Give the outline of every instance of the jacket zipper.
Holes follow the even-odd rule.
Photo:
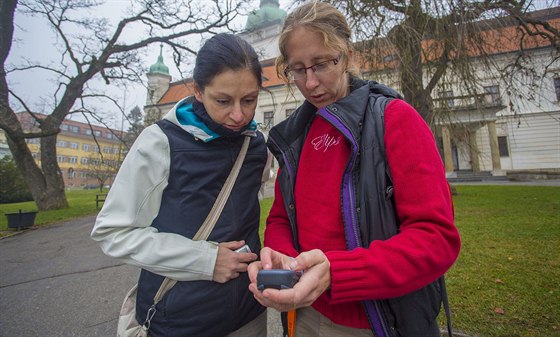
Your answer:
[[[359,228],[355,213],[355,202],[354,198],[352,172],[355,164],[358,151],[358,145],[350,130],[345,125],[333,112],[337,111],[336,107],[330,106],[331,111],[327,108],[320,109],[318,113],[328,121],[351,142],[352,154],[344,174],[342,192],[343,206],[346,222],[345,229],[347,233],[349,248],[352,249],[362,246],[359,236]],[[390,335],[380,313],[380,309],[376,301],[368,300],[364,301],[367,313],[375,333],[377,337],[386,337]]]
[[[359,234],[359,230],[355,213],[355,202],[352,189],[353,181],[351,173],[356,162],[358,145],[355,140],[350,131],[338,118],[325,108],[324,109],[319,110],[319,114],[333,125],[338,131],[342,133],[351,144],[351,156],[346,167],[343,178],[342,194],[344,215],[346,222],[351,225],[346,227],[351,227],[347,232],[348,243],[351,249],[361,246],[361,242]],[[332,111],[337,111],[337,107],[332,107]]]
[[[294,169],[292,169],[290,161],[289,161],[285,150],[279,146],[277,142],[275,141],[273,136],[269,135],[269,139],[276,147],[281,153],[285,164],[285,166],[283,170],[287,172],[290,182],[290,187],[295,185],[295,181],[294,176],[295,174]],[[297,235],[296,220],[293,216],[293,209],[291,209],[291,212],[287,212],[288,216],[290,219],[290,226],[292,230],[292,239],[294,247],[298,252],[300,250],[298,237]],[[293,193],[293,187],[292,187],[291,194],[292,192],[291,200],[295,200]],[[296,207],[291,204],[288,206],[291,208]]]

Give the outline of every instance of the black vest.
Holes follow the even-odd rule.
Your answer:
[[[343,183],[352,188],[341,189],[341,200],[348,250],[357,247],[367,247],[373,240],[385,240],[397,234],[399,225],[394,206],[392,183],[385,153],[384,136],[384,109],[390,100],[401,97],[394,90],[372,81],[366,82],[354,79],[352,94],[327,107],[327,113],[320,114],[344,134],[351,145],[351,157],[348,164],[352,166],[352,172]],[[441,299],[439,283],[436,281],[421,289],[397,298],[364,302],[373,332],[382,331],[378,336],[397,337],[428,337],[439,336],[439,330],[436,319],[440,309]],[[270,132],[267,144],[279,162],[282,170],[278,177],[278,182],[284,198],[285,207],[292,227],[294,246],[298,247],[296,215],[297,209],[293,194],[299,158],[307,133],[316,110],[311,104],[306,102],[287,120],[273,128]],[[354,230],[353,223],[359,228]]]
[[[189,238],[193,237],[205,219],[230,172],[240,150],[244,137],[229,138],[221,137],[206,143],[196,139],[180,127],[165,119],[157,123],[169,140],[170,152],[170,168],[168,184],[163,193],[159,213],[151,224],[161,232],[175,233]],[[223,336],[235,331],[258,316],[264,309],[248,290],[249,281],[247,273],[242,273],[239,277],[223,284],[210,281],[193,281],[179,282],[168,292],[157,306],[156,314],[151,321],[150,336],[180,337],[189,336]],[[255,253],[261,250],[258,232],[260,216],[258,197],[262,174],[267,157],[267,152],[263,135],[259,132],[257,137],[251,139],[248,151],[238,177],[222,213],[209,237],[209,241],[220,242],[244,239]],[[137,303],[137,321],[142,322],[164,277],[145,270],[141,270]]]

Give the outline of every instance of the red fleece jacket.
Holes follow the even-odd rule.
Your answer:
[[[460,249],[460,237],[453,221],[453,210],[451,198],[442,163],[431,131],[417,112],[403,100],[393,100],[387,107],[385,113],[385,142],[387,158],[393,180],[397,215],[401,225],[399,234],[385,241],[374,241],[368,246],[347,252],[341,211],[340,190],[341,179],[350,151],[349,144],[337,130],[321,117],[315,117],[303,148],[297,174],[295,190],[295,199],[299,239],[302,252],[314,249],[322,249],[331,263],[331,288],[316,300],[313,307],[337,324],[358,328],[370,328],[361,301],[368,299],[382,299],[401,296],[420,288],[435,280],[447,271],[456,259]],[[264,245],[294,257],[298,254],[293,245],[290,226],[280,190],[277,183],[275,189],[275,199],[268,217]]]

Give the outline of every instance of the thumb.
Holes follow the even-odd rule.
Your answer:
[[[310,251],[301,253],[294,259],[290,262],[289,267],[292,270],[303,270],[311,268],[315,265],[319,264],[326,258],[324,254],[321,250],[315,249]]]
[[[228,249],[233,250],[237,249],[241,247],[245,244],[245,241],[243,240],[239,241],[235,241],[223,242],[219,244],[221,246]]]

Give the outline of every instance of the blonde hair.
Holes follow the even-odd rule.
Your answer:
[[[278,76],[288,83],[284,72],[287,66],[288,58],[286,47],[290,33],[299,27],[304,27],[310,31],[318,33],[322,36],[325,47],[341,52],[348,68],[350,60],[347,58],[351,49],[351,31],[346,19],[343,14],[332,5],[315,1],[303,5],[297,8],[288,15],[285,21],[279,40],[280,55],[277,57],[275,65]]]

